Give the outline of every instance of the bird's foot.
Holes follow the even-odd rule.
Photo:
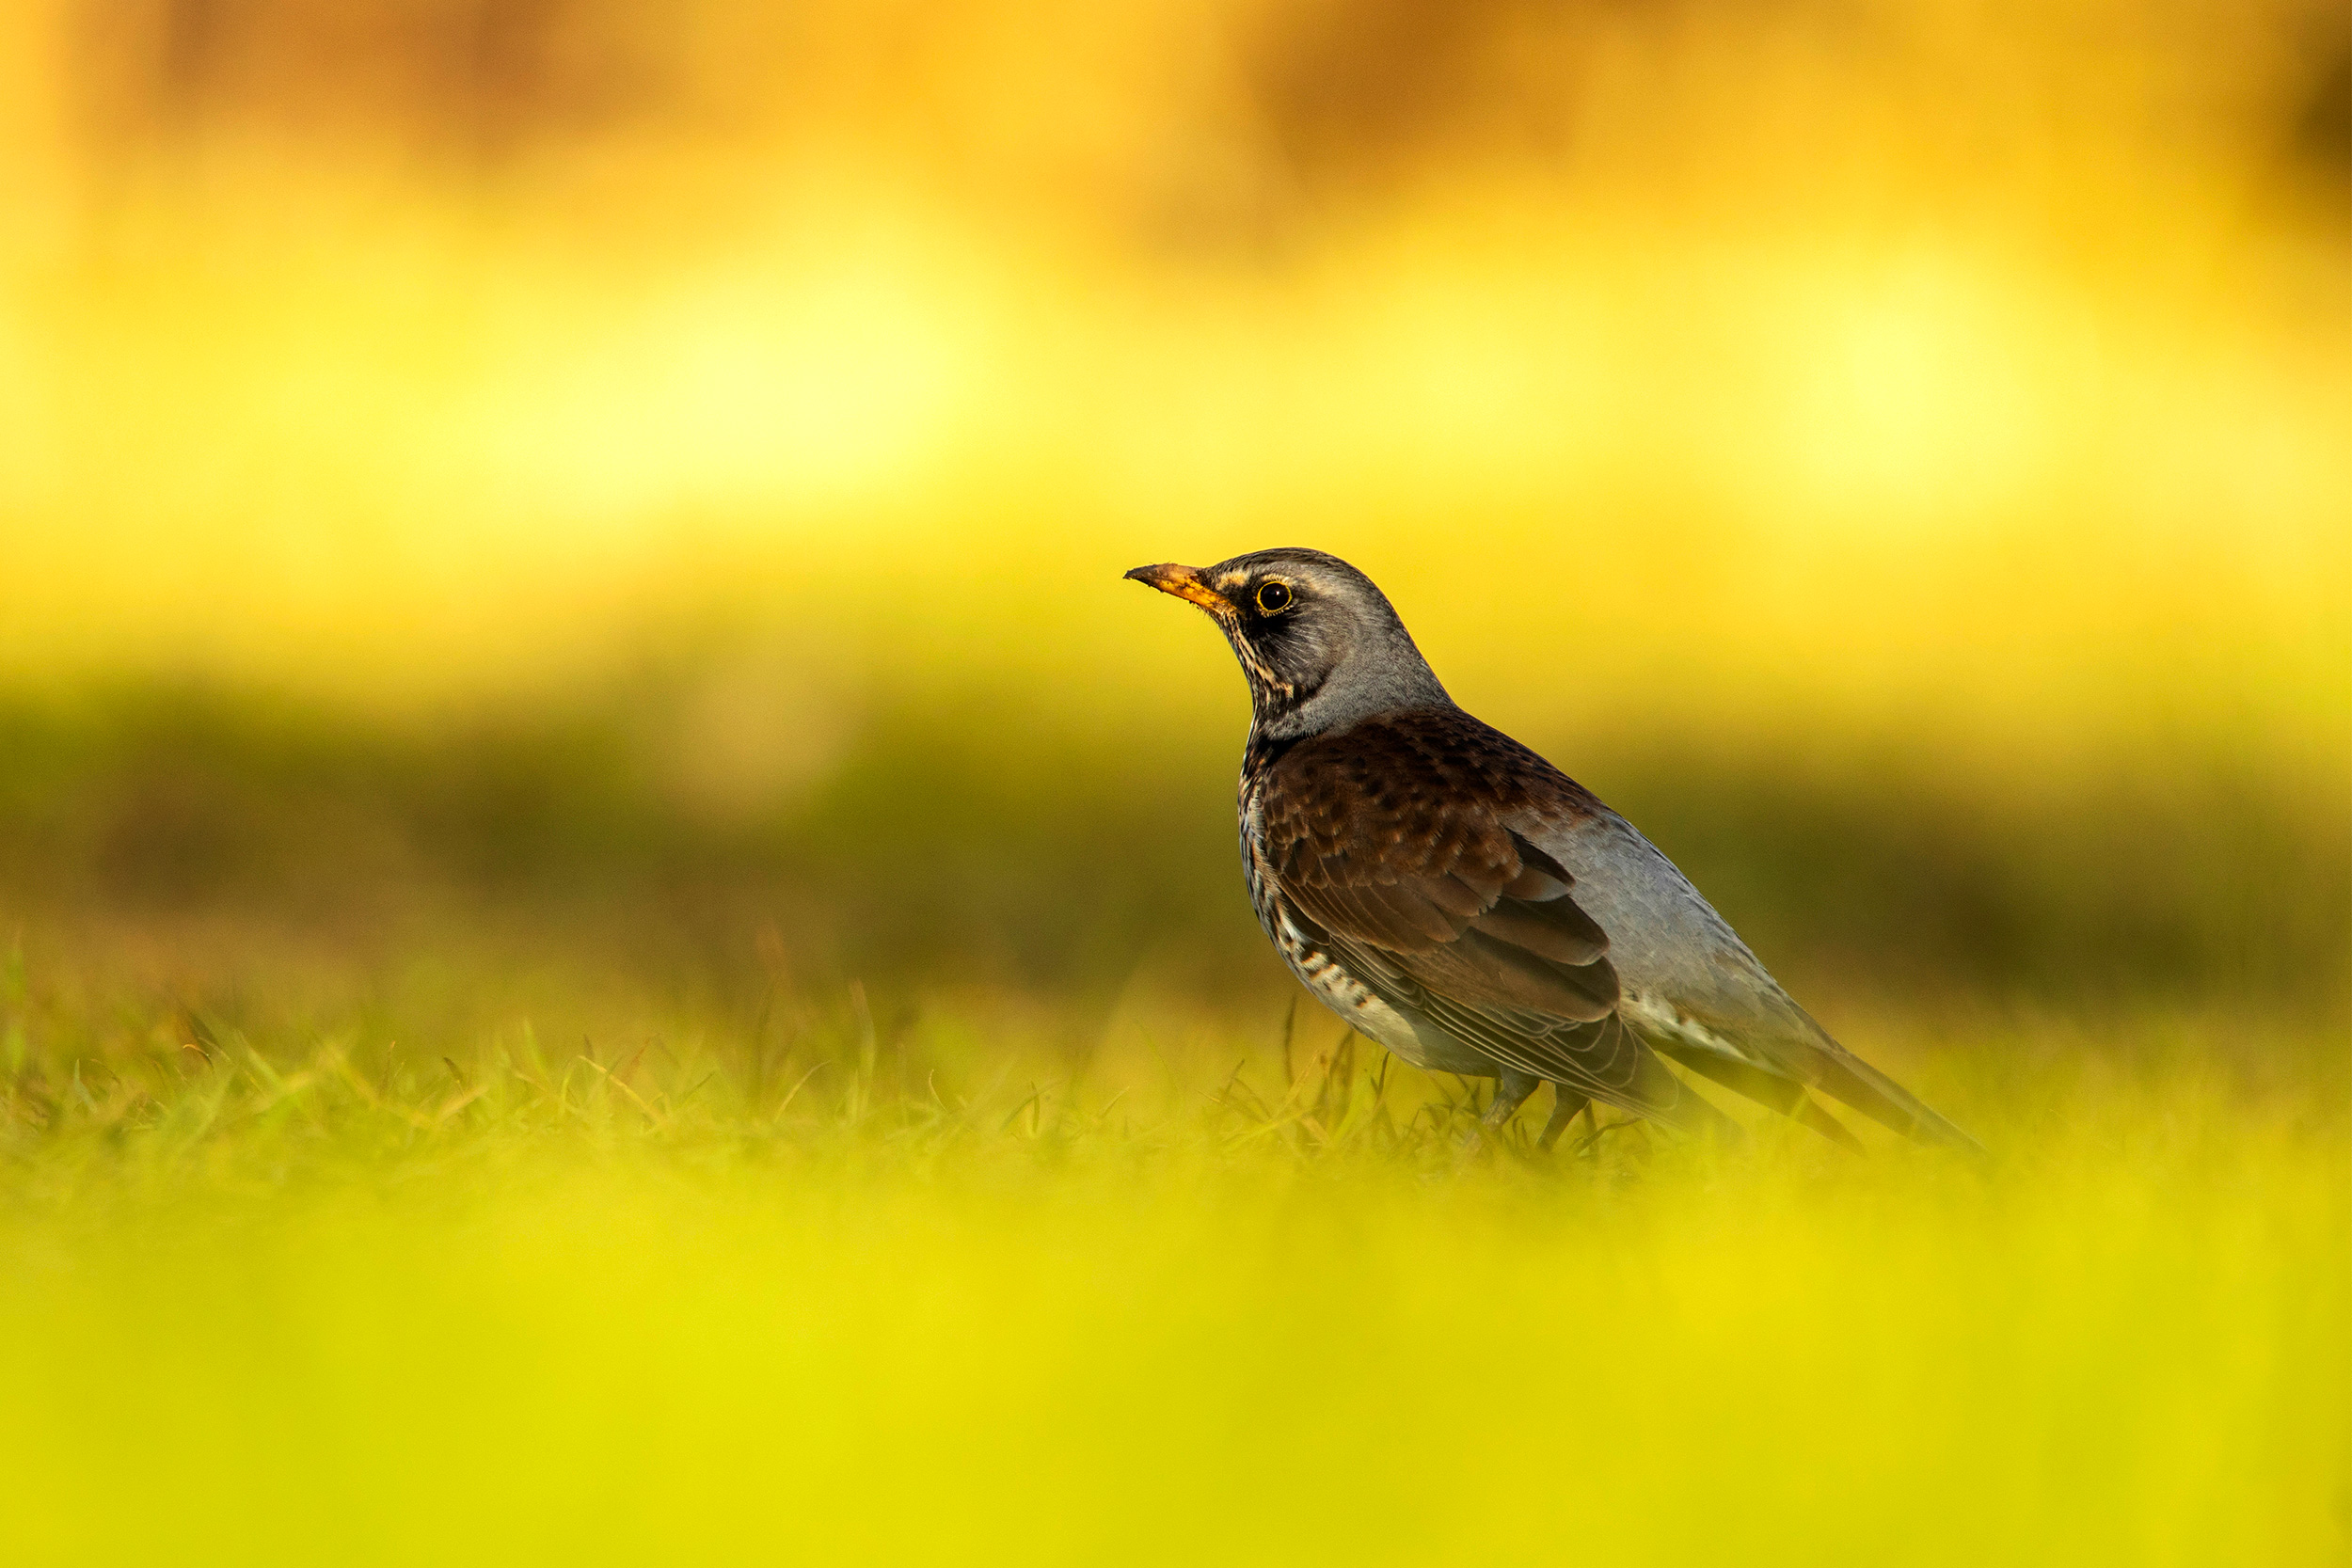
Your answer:
[[[1465,1138],[1460,1153],[1464,1160],[1473,1156],[1483,1148],[1488,1134],[1498,1136],[1542,1081],[1532,1076],[1507,1069],[1500,1077],[1493,1096],[1487,1107]]]
[[[1642,1117],[1632,1117],[1604,1124],[1598,1122],[1596,1112],[1593,1128],[1570,1148],[1569,1152],[1571,1158],[1581,1157],[1595,1150],[1602,1138],[1611,1132],[1629,1128],[1645,1126]]]

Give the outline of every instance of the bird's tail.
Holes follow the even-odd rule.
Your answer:
[[[1814,1037],[1776,1040],[1768,1048],[1786,1075],[1848,1104],[1886,1127],[1918,1142],[1951,1147],[1984,1160],[1989,1152],[1974,1136],[1915,1097],[1888,1076],[1849,1052],[1800,1008],[1795,1009]]]
[[[1862,1145],[1846,1127],[1809,1097],[1804,1085],[1720,1052],[1674,1043],[1661,1043],[1659,1048],[1677,1063],[1787,1117],[1853,1153],[1865,1153]]]

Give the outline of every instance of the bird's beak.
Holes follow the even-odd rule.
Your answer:
[[[1208,587],[1195,568],[1174,563],[1138,566],[1124,574],[1125,578],[1143,582],[1164,593],[1185,599],[1214,613],[1231,612],[1232,603]]]

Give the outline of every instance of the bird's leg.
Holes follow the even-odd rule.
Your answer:
[[[1588,1097],[1575,1092],[1564,1085],[1553,1083],[1554,1098],[1551,1112],[1536,1143],[1539,1151],[1549,1151],[1576,1116],[1586,1109],[1590,1103]]]
[[[1465,1154],[1480,1148],[1485,1133],[1501,1131],[1543,1081],[1507,1067],[1502,1071],[1490,1104],[1465,1144]]]

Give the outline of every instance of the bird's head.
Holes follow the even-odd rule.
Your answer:
[[[1134,568],[1124,576],[1200,606],[1227,635],[1250,686],[1255,726],[1263,734],[1277,736],[1316,734],[1379,712],[1420,706],[1452,705],[1385,595],[1364,574],[1335,557],[1311,549],[1280,548],[1242,555],[1202,569],[1170,563]]]

